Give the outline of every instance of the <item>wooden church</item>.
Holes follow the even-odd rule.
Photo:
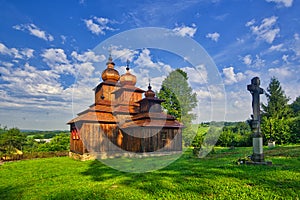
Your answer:
[[[152,90],[150,84],[147,91],[135,87],[137,77],[130,73],[129,68],[129,63],[127,63],[126,73],[120,76],[118,71],[114,67],[115,65],[110,55],[107,63],[107,67],[102,73],[102,82],[95,87],[95,102],[86,110],[78,114],[78,116],[67,123],[70,125],[70,153],[82,155],[91,153],[99,157],[111,157],[123,155],[151,153],[173,153],[182,151],[182,131],[183,125],[176,120],[173,116],[167,114],[162,111],[161,104],[164,100],[158,99]]]

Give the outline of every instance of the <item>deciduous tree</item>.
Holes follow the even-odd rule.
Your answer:
[[[192,132],[191,123],[195,116],[191,112],[197,105],[197,101],[196,92],[195,94],[190,86],[189,87],[187,73],[180,69],[175,69],[177,70],[171,72],[166,78],[163,82],[160,90],[157,97],[166,101],[161,105],[167,110],[168,114],[172,115],[178,120],[183,123],[186,127],[183,132],[183,139],[186,146],[189,146],[191,143],[195,134]]]

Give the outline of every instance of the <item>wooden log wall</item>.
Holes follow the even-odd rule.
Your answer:
[[[80,129],[80,133],[81,139],[79,140],[70,139],[70,151],[81,154],[89,152],[108,152],[116,152],[120,151],[120,148],[126,151],[133,152],[154,152],[159,150],[170,151],[182,151],[182,136],[181,129],[177,129],[165,128],[162,129],[153,127],[135,128],[131,128],[124,130],[120,130],[116,124],[108,124],[88,123],[84,123]]]

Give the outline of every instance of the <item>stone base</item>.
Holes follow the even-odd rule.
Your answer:
[[[122,157],[131,158],[142,158],[151,157],[162,156],[175,155],[182,154],[182,151],[178,151],[162,152],[156,151],[158,152],[148,152],[142,153],[124,152],[113,152],[105,153],[107,152],[97,153],[95,154],[98,160],[99,159],[118,158]]]
[[[158,151],[154,152],[137,153],[129,152],[104,152],[88,153],[80,154],[72,152],[69,152],[69,157],[79,160],[84,161],[88,160],[103,159],[118,158],[122,157],[133,158],[140,158],[151,157],[162,156],[177,155],[182,154],[182,151],[177,151],[161,152]]]
[[[251,161],[246,161],[245,164],[250,165],[266,165],[271,166],[272,165],[272,161],[257,162]]]
[[[88,153],[80,154],[72,152],[69,152],[69,157],[74,159],[77,160],[85,161],[90,160],[95,160],[96,158],[95,156]]]
[[[263,153],[261,154],[257,154],[253,153],[251,156],[251,160],[254,162],[264,162],[264,154]]]

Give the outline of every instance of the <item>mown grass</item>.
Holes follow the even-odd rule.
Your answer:
[[[264,166],[238,165],[234,164],[237,159],[251,154],[251,148],[237,148],[233,149],[223,148],[216,148],[216,152],[202,159],[191,156],[191,152],[187,152],[180,158],[165,168],[156,171],[144,173],[128,173],[115,170],[105,165],[98,161],[89,161],[83,162],[71,159],[67,157],[47,158],[6,163],[0,167],[0,199],[300,199],[300,145],[292,146],[277,147],[271,150],[265,149],[266,159],[273,162],[273,166]]]

